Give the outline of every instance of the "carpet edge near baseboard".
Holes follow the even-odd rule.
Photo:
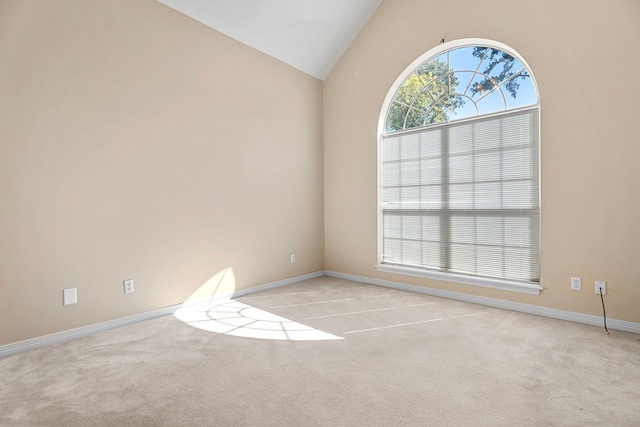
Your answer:
[[[86,336],[98,333],[172,314],[182,306],[182,304],[178,304],[128,316],[49,334],[3,345],[0,346],[0,358],[46,346],[58,344],[69,340]],[[320,277],[325,275],[325,271],[319,271],[312,273],[276,281],[233,292],[226,295],[217,296],[216,298],[230,298],[239,297],[283,286],[310,279]]]
[[[603,318],[598,316],[509,301],[478,296],[378,279],[344,273],[325,270],[268,283],[220,296],[220,298],[228,298],[239,297],[319,277],[326,276],[368,284],[450,299],[520,312],[595,326],[603,327]],[[179,304],[133,315],[29,339],[0,346],[0,358],[42,347],[57,344],[69,340],[129,325],[174,313],[183,305]],[[607,326],[611,329],[640,334],[640,323],[607,318]]]
[[[515,302],[437,289],[372,278],[361,276],[324,270],[324,275],[331,277],[384,287],[450,299],[530,314],[594,326],[603,327],[603,317],[592,315]],[[616,319],[607,317],[607,327],[611,329],[640,334],[640,323]]]

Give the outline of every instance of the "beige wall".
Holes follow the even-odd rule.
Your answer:
[[[437,2],[412,0],[385,0],[324,83],[325,211],[325,269],[345,273],[538,305],[599,316],[602,311],[599,298],[594,291],[594,280],[604,280],[608,283],[607,314],[613,318],[640,323],[640,275],[636,268],[640,258],[640,89],[635,76],[640,64],[640,3],[636,0],[593,1],[589,0],[517,2],[506,0]],[[539,297],[377,272],[375,268],[377,240],[376,162],[377,126],[382,103],[392,83],[413,60],[437,45],[443,37],[447,40],[476,37],[502,42],[517,50],[530,65],[538,83],[541,101],[542,223],[541,283],[544,289]],[[582,276],[584,289],[580,292],[570,290],[570,276]]]
[[[0,345],[180,303],[219,272],[231,266],[239,289],[324,269],[598,315],[601,309],[593,288],[593,280],[608,281],[607,312],[613,318],[640,323],[640,278],[634,268],[640,253],[640,167],[640,123],[637,118],[640,88],[632,77],[640,64],[640,3],[634,0],[605,2],[587,1],[514,3],[509,0],[489,0],[480,7],[472,1],[450,1],[442,11],[427,1],[385,0],[324,84],[204,26],[152,0],[83,2],[4,0],[0,8]],[[531,296],[380,273],[376,269],[376,128],[382,102],[395,78],[416,58],[439,43],[442,36],[449,40],[471,37],[489,38],[510,45],[526,58],[539,84],[542,111],[542,294]],[[78,287],[79,304],[62,307],[62,288]],[[571,292],[568,283],[571,275],[583,277],[583,292]],[[134,277],[136,293],[124,296],[121,281]],[[289,253],[297,253],[297,264],[289,264]]]
[[[323,221],[322,82],[210,29],[153,0],[61,1],[3,0],[0,9],[0,345],[180,303],[208,279],[229,266],[233,269],[238,289],[323,270]],[[62,306],[62,289],[78,287],[78,305]],[[123,295],[122,279],[135,279],[135,294]],[[289,264],[289,253],[297,253],[297,263]]]

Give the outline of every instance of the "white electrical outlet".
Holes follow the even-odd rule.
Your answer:
[[[76,304],[77,302],[77,288],[72,288],[68,289],[64,289],[63,292],[63,305],[67,305]]]
[[[133,293],[134,291],[134,283],[133,279],[128,279],[123,281],[124,289],[124,293],[126,294]]]
[[[296,261],[296,255],[292,253],[290,256],[290,261],[291,263],[295,263]]]
[[[580,291],[581,289],[581,278],[577,277],[571,277],[571,289],[576,291]]]
[[[595,293],[599,295],[602,294],[602,295],[606,295],[606,282],[604,281],[595,281]]]

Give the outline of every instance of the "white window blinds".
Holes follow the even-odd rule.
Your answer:
[[[382,264],[402,265],[442,271],[529,282],[539,281],[539,119],[539,108],[529,108],[385,135],[382,141]]]

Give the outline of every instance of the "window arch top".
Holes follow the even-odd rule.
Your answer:
[[[474,117],[538,104],[537,90],[531,74],[525,63],[505,49],[485,44],[475,44],[456,47],[441,52],[422,62],[408,74],[399,86],[390,102],[385,121],[385,133],[389,133]]]

